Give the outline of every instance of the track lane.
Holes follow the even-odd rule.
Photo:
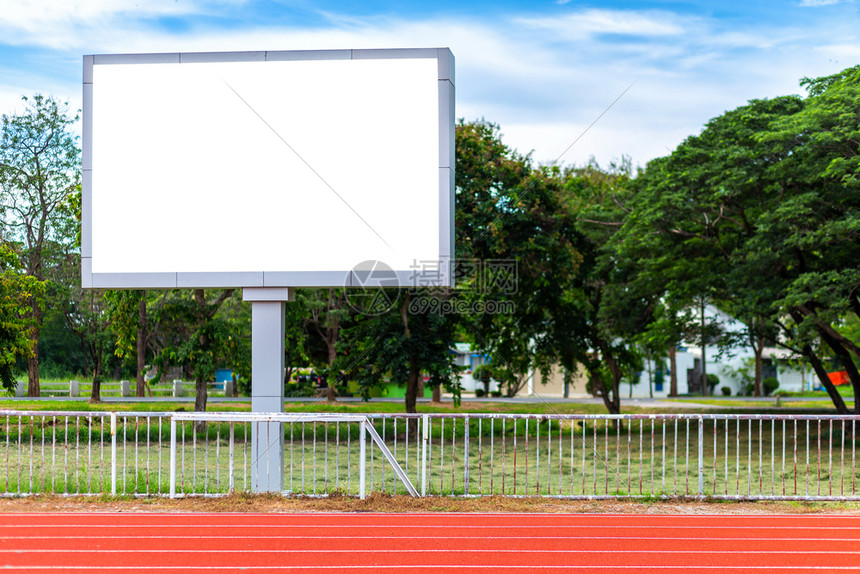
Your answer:
[[[145,547],[147,551],[196,551],[205,550],[238,552],[247,551],[316,551],[361,552],[377,546],[391,552],[412,551],[428,552],[449,551],[463,552],[498,551],[533,551],[537,540],[542,551],[563,551],[628,552],[631,545],[638,547],[647,545],[648,552],[661,551],[668,552],[677,551],[683,541],[683,552],[825,552],[853,552],[858,550],[857,539],[828,540],[826,549],[822,549],[822,539],[714,538],[652,537],[632,536],[628,537],[554,536],[552,532],[535,531],[532,536],[484,538],[471,536],[446,539],[397,536],[358,536],[354,537],[334,536],[283,536],[249,537],[221,536],[217,537],[140,535],[106,536],[79,535],[58,537],[53,535],[33,537],[19,536],[0,539],[0,552],[36,551],[49,552],[76,551],[123,551],[134,545]]]
[[[301,514],[143,514],[109,513],[101,514],[0,514],[0,567],[22,572],[82,571],[95,572],[234,572],[242,568],[254,572],[330,572],[335,569],[382,572],[517,572],[528,568],[530,572],[557,571],[563,567],[630,572],[680,571],[695,572],[739,571],[812,572],[860,572],[860,516],[817,515],[785,516],[541,515],[527,514]]]

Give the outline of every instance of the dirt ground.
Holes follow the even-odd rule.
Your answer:
[[[355,498],[334,495],[327,498],[285,497],[274,495],[257,495],[238,494],[217,498],[187,498],[183,499],[39,496],[0,499],[0,513],[91,512],[127,512],[274,513],[390,512],[541,513],[683,514],[701,514],[710,515],[733,514],[860,514],[860,503],[804,502],[733,502],[670,500],[652,501],[602,500],[564,500],[533,498],[488,497],[467,499],[438,497],[415,499],[409,497],[375,494],[362,501]]]

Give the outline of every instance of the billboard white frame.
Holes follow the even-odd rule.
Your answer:
[[[92,81],[99,66],[154,64],[176,66],[187,64],[269,62],[427,59],[434,61],[437,72],[438,110],[438,213],[418,213],[418,217],[438,219],[438,262],[417,261],[410,268],[394,267],[400,286],[417,285],[449,286],[453,284],[451,265],[454,255],[453,223],[454,219],[454,106],[455,88],[453,55],[448,48],[416,49],[228,52],[89,55],[83,57],[83,126],[82,251],[82,285],[86,288],[146,289],[161,288],[277,288],[373,286],[374,276],[366,273],[358,275],[350,268],[315,270],[266,268],[232,271],[190,271],[179,269],[155,272],[93,272],[93,181],[94,177],[93,146],[105,144],[93,141],[93,116],[99,112],[94,107],[94,93],[99,94],[99,86]],[[134,221],[134,213],[128,215],[128,229],[141,237],[146,222]],[[293,213],[292,217],[318,217],[324,225],[325,214]],[[383,285],[390,286],[390,276],[385,276]],[[349,241],[348,237],[339,236],[339,241]]]

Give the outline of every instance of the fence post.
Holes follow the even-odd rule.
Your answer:
[[[79,395],[79,381],[75,380],[71,380],[70,383],[70,387],[69,396],[73,398],[78,397]]]
[[[469,490],[469,418],[467,414],[465,417],[464,440],[464,462],[465,466],[464,475],[464,494],[468,496]]]
[[[360,474],[359,481],[359,495],[362,500],[366,498],[366,424],[367,420],[365,419],[360,422],[360,442],[359,465],[359,470]]]
[[[117,417],[115,412],[110,413],[111,431],[111,492],[114,497],[117,493]]]
[[[173,386],[172,395],[174,398],[183,397],[182,380],[180,379],[173,379]]]
[[[421,495],[426,497],[427,485],[427,454],[430,431],[429,416],[425,413],[422,418],[422,452],[421,475]]]
[[[172,500],[176,495],[176,466],[177,444],[177,427],[176,420],[171,416],[170,427],[170,455],[169,478],[169,496]]]
[[[698,418],[698,495],[702,498],[704,494],[703,490],[704,484],[704,438],[704,423],[703,419],[700,415]]]
[[[234,491],[235,485],[234,474],[235,470],[234,461],[234,423],[230,421],[229,432],[229,490],[231,493]]]
[[[131,397],[131,385],[129,380],[121,380],[120,383],[121,397]]]

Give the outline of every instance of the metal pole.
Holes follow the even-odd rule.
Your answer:
[[[469,443],[470,439],[469,418],[467,414],[465,418],[464,437],[464,491],[465,495],[469,495]]]
[[[244,288],[243,299],[252,302],[252,413],[283,413],[284,396],[283,392],[285,325],[285,302],[293,298],[290,290],[285,288]],[[282,422],[268,422],[252,426],[252,491],[257,492],[283,492],[284,443]]]
[[[110,413],[111,429],[111,494],[115,496],[117,492],[117,417],[115,412]]]
[[[234,474],[235,470],[234,459],[234,447],[235,443],[234,438],[234,423],[230,421],[229,430],[229,491],[233,493],[235,485]]]
[[[170,455],[169,478],[169,496],[172,500],[176,495],[176,460],[177,446],[176,433],[177,427],[175,419],[171,418],[170,425]]]
[[[698,417],[698,493],[700,497],[704,495],[703,491],[704,459],[704,421],[702,417]]]
[[[360,475],[359,480],[359,496],[363,501],[366,497],[366,423],[367,425],[366,419],[360,422],[360,433],[359,440],[360,444],[359,461],[359,471]]]
[[[425,414],[422,418],[422,450],[421,473],[421,495],[422,497],[426,496],[427,486],[427,461],[428,445],[430,437],[430,429],[429,416]]]

